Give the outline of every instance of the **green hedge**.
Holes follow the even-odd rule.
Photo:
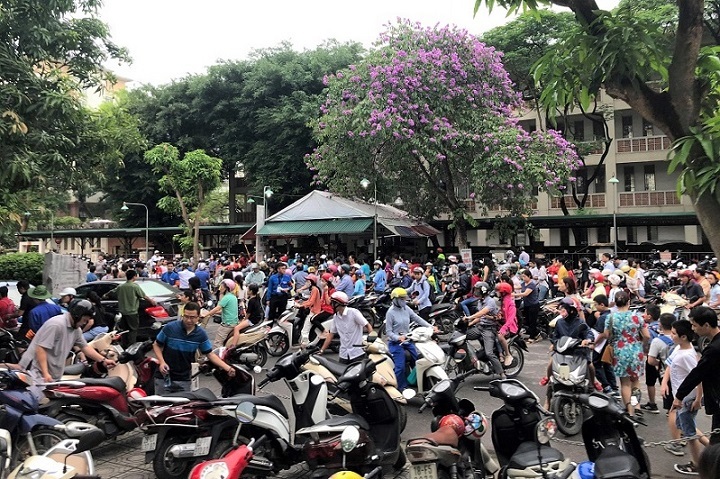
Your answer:
[[[44,264],[44,255],[39,253],[15,253],[0,256],[0,279],[11,280],[20,280],[24,279],[35,285],[42,285],[42,275]]]

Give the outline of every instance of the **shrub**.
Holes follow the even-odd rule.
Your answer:
[[[26,280],[33,284],[37,285],[42,284],[42,276],[44,265],[44,255],[39,253],[14,253],[0,256],[0,279],[13,280]]]

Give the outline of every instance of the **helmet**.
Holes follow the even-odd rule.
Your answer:
[[[392,290],[391,295],[391,299],[400,298],[406,298],[407,296],[407,291],[403,288],[396,288]]]
[[[307,281],[312,281],[315,285],[316,283],[317,285],[318,279],[317,275],[313,274],[309,274],[306,278]]]
[[[467,270],[467,266],[463,263],[458,265],[458,270],[461,272],[463,272]]]
[[[496,291],[500,294],[504,295],[511,294],[513,290],[513,288],[509,283],[505,282],[499,282],[495,287]]]
[[[596,272],[593,276],[594,280],[601,283],[605,281],[605,279],[604,275],[600,272]]]
[[[567,297],[562,299],[558,306],[559,308],[561,307],[565,309],[570,315],[578,313],[577,312],[577,306],[575,302],[574,302],[572,298]]]
[[[383,262],[380,260],[375,260],[373,264],[375,265],[376,264],[381,266],[381,267],[383,266]]]
[[[438,428],[447,427],[451,427],[457,435],[459,437],[465,434],[465,423],[461,417],[455,414],[450,414],[441,418],[438,424]]]
[[[331,475],[329,479],[361,479],[364,477],[357,473],[350,471],[346,470],[342,470]]]
[[[422,273],[425,271],[420,267],[417,267],[413,268],[413,273]]]
[[[223,284],[228,291],[234,291],[236,286],[236,282],[230,279],[224,279],[221,284]]]
[[[322,274],[322,280],[326,281],[330,281],[333,279],[333,275],[330,273],[326,273]]]
[[[94,317],[94,309],[93,305],[90,301],[83,299],[74,299],[70,304],[68,309],[70,314],[75,321],[79,321],[83,316],[87,316]]]
[[[403,264],[401,264],[399,268],[401,270],[408,271],[409,269],[407,265]]]
[[[343,272],[347,274],[350,273],[351,269],[351,266],[347,264],[342,264],[341,267],[340,267]]]
[[[475,289],[478,290],[484,295],[488,294],[490,290],[489,284],[483,281],[478,281],[474,286]]]
[[[485,433],[488,429],[488,425],[487,418],[479,412],[475,411],[469,415],[466,419],[466,425],[464,433],[466,436],[470,436],[476,439],[480,439]]]
[[[614,273],[608,276],[608,280],[613,286],[617,286],[621,283],[622,279],[619,275],[618,275]]]
[[[341,303],[343,305],[347,305],[349,301],[347,294],[341,291],[335,291],[331,296],[331,300],[334,301]]]
[[[457,262],[457,257],[453,255],[449,255],[447,259],[449,262],[453,262],[453,263]]]

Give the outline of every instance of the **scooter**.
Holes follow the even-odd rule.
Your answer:
[[[567,478],[576,468],[560,451],[547,445],[556,428],[550,412],[546,411],[540,404],[537,396],[521,382],[515,379],[490,381],[489,386],[474,386],[475,390],[488,391],[491,396],[504,400],[504,405],[493,412],[491,421],[493,446],[501,468],[498,479],[526,478],[561,479]]]
[[[574,400],[572,395],[563,394],[567,392],[574,393],[590,393],[593,387],[588,378],[588,348],[581,345],[582,340],[565,336],[560,338],[555,345],[555,351],[552,357],[552,375],[548,386],[552,392],[552,396],[550,400],[550,408],[557,422],[558,429],[567,436],[571,436],[580,432],[584,421],[585,413],[583,404]]]
[[[573,474],[573,479],[581,479],[583,470],[592,469],[594,479],[627,478],[649,479],[651,476],[650,463],[646,454],[635,431],[637,425],[643,423],[629,416],[626,409],[615,399],[610,396],[596,392],[589,394],[575,394],[560,392],[559,394],[570,397],[575,401],[579,402],[592,411],[592,416],[583,423],[582,434],[589,462],[581,463]]]
[[[433,339],[434,330],[430,327],[416,327],[409,332],[406,336],[406,340],[414,343],[418,353],[418,358],[415,362],[414,366],[410,364],[410,361],[406,361],[406,370],[409,376],[408,379],[408,384],[416,384],[417,388],[417,392],[421,394],[429,390],[437,383],[449,377],[444,369],[446,358],[443,349]],[[411,381],[412,375],[412,368],[414,370],[415,381]]]
[[[233,344],[233,333],[231,332],[225,342],[225,346],[228,350],[227,354],[228,360],[234,363],[263,367],[267,363],[268,353],[266,346],[266,340],[271,329],[270,327],[271,321],[263,321],[242,331],[237,344]]]
[[[446,356],[444,367],[447,374],[463,374],[469,371],[474,371],[490,376],[494,374],[491,365],[485,358],[483,342],[479,341],[471,341],[467,339],[467,323],[462,317],[455,321],[455,329],[446,344],[442,346]],[[501,360],[506,377],[513,378],[520,374],[524,366],[524,351],[528,351],[527,345],[520,335],[515,334],[507,336],[508,348],[514,361],[507,367]],[[501,358],[502,348],[496,339],[496,354]]]
[[[350,425],[344,429],[340,438],[340,445],[343,452],[343,457],[342,470],[336,472],[328,479],[372,479],[376,477],[382,477],[382,467],[378,466],[361,476],[353,471],[347,471],[347,458],[358,446],[363,447],[365,444],[361,442],[361,435],[359,429]]]
[[[66,439],[54,445],[43,454],[30,456],[20,464],[8,475],[8,479],[42,479],[99,478],[95,473],[94,462],[89,450],[102,440],[104,434],[98,429],[89,425],[77,439]],[[0,477],[4,477],[4,470],[0,470]]]

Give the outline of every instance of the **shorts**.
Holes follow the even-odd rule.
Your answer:
[[[659,371],[657,367],[650,365],[646,360],[645,366],[645,370],[646,386],[655,386],[656,382],[661,381],[661,376]]]
[[[668,387],[670,391],[671,392],[667,395],[663,396],[662,401],[663,399],[663,408],[667,411],[669,411],[672,407],[672,405],[674,401],[674,397],[672,394],[672,386],[670,381],[668,381]]]
[[[676,426],[681,433],[682,437],[689,437],[695,435],[696,431],[696,423],[695,419],[697,415],[697,411],[691,411],[692,403],[696,400],[696,396],[693,393],[682,400],[682,407],[677,411],[676,418]]]

